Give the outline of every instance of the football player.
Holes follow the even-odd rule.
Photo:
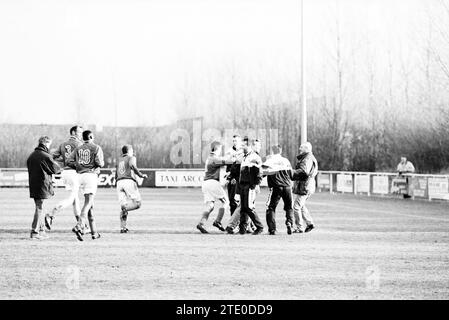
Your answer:
[[[80,126],[73,126],[70,130],[70,136],[68,140],[59,145],[58,149],[53,154],[53,158],[60,163],[63,170],[61,174],[61,178],[65,186],[66,190],[70,191],[68,197],[62,200],[54,206],[50,212],[46,214],[44,219],[46,228],[50,230],[56,214],[66,207],[73,206],[73,211],[77,222],[79,221],[80,213],[80,203],[78,195],[79,189],[79,184],[77,171],[67,165],[68,158],[75,148],[83,144],[82,137],[83,128]]]
[[[80,189],[84,195],[85,201],[81,211],[80,218],[76,226],[72,231],[76,234],[78,240],[83,242],[83,231],[87,215],[92,239],[96,239],[100,238],[100,234],[96,230],[96,226],[93,214],[94,199],[97,189],[99,169],[104,166],[104,158],[102,148],[98,145],[94,143],[94,134],[89,130],[87,130],[82,133],[84,143],[76,148],[68,158],[68,165],[76,170],[79,175],[79,179]]]
[[[208,233],[204,226],[210,214],[214,209],[216,200],[218,200],[219,204],[218,214],[216,219],[212,225],[216,227],[221,231],[225,231],[225,230],[221,223],[225,210],[229,210],[229,202],[225,191],[220,183],[220,171],[221,167],[234,163],[236,159],[232,158],[221,157],[222,149],[222,143],[216,141],[211,144],[211,152],[206,161],[205,168],[205,176],[202,185],[202,191],[204,196],[205,210],[196,228],[202,233]]]
[[[141,197],[138,188],[136,177],[137,176],[144,179],[149,177],[145,174],[142,174],[137,167],[136,158],[134,154],[132,145],[124,145],[122,148],[122,156],[118,163],[116,170],[116,185],[119,202],[121,207],[120,218],[121,228],[120,233],[128,233],[129,231],[126,225],[129,211],[136,210],[141,207]]]

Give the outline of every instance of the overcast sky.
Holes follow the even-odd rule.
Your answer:
[[[200,86],[203,78],[231,61],[241,68],[240,72],[268,76],[297,77],[299,73],[300,45],[300,2],[292,0],[168,0],[161,1],[107,0],[0,0],[0,122],[73,124],[77,118],[77,110],[81,111],[82,123],[99,123],[105,125],[158,125],[168,123],[176,119],[174,99],[187,79]],[[342,18],[345,35],[350,38],[368,30],[372,42],[381,50],[385,41],[404,41],[404,50],[408,50],[410,34],[428,1],[382,0],[305,0],[306,60],[308,75],[312,74],[325,52],[325,44],[331,18],[337,7]],[[113,108],[117,105],[117,118]]]

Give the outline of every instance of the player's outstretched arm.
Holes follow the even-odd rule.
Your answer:
[[[265,176],[274,175],[278,172],[281,170],[279,170],[267,167],[262,167],[262,174]]]
[[[269,157],[261,166],[261,167],[264,173],[264,175],[271,175],[276,173],[280,171],[291,171],[292,169],[290,162],[288,159],[283,159],[282,163],[278,161],[273,161]]]
[[[103,167],[105,163],[104,162],[104,156],[102,148],[98,146],[98,149],[95,158],[95,164],[97,168],[99,168]]]
[[[132,169],[135,174],[141,178],[148,178],[148,176],[146,174],[142,174],[140,170],[137,167],[137,162],[135,157],[132,157],[130,160],[129,164],[131,169]]]
[[[221,166],[230,164],[234,164],[236,161],[235,157],[231,156],[227,157],[218,157],[213,159],[210,163],[214,165],[218,165]]]
[[[306,180],[309,176],[309,174],[312,168],[312,163],[304,161],[300,163],[297,169],[292,170],[292,180]]]

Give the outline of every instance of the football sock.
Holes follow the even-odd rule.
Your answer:
[[[126,228],[127,215],[127,211],[126,210],[122,210],[120,213],[120,224],[122,229],[125,228]]]
[[[219,208],[218,213],[218,214],[215,221],[221,223],[222,220],[225,212],[225,208]]]
[[[208,219],[209,216],[213,209],[211,210],[207,210],[202,213],[202,217],[200,221],[200,224],[203,225],[205,224]]]
[[[94,218],[92,214],[92,209],[90,209],[88,214],[88,218],[90,229],[92,235],[96,234],[96,226]]]

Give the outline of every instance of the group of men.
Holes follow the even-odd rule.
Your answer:
[[[242,138],[238,135],[233,135],[233,147],[222,157],[223,143],[216,141],[211,144],[211,151],[205,165],[205,176],[202,185],[205,208],[197,228],[201,233],[208,233],[205,225],[217,202],[218,214],[212,225],[225,233],[234,234],[237,230],[241,234],[251,233],[255,235],[263,233],[264,227],[256,211],[255,202],[263,177],[267,176],[269,191],[266,212],[266,220],[270,236],[276,234],[276,225],[275,212],[280,199],[283,200],[288,234],[309,232],[315,227],[305,202],[315,190],[315,177],[318,171],[318,166],[309,141],[300,145],[296,166],[292,168],[289,160],[282,156],[282,147],[278,145],[273,146],[270,154],[264,163],[260,155],[261,144],[258,139]],[[72,206],[76,222],[72,230],[79,241],[84,241],[84,235],[90,232],[92,239],[99,239],[100,235],[97,230],[93,212],[100,168],[104,166],[104,158],[102,148],[94,142],[94,134],[89,130],[85,130],[80,126],[70,127],[70,137],[57,148],[55,152],[50,153],[51,138],[44,136],[39,139],[39,145],[29,157],[27,161],[30,196],[35,201],[35,212],[30,237],[39,240],[48,238],[45,229],[50,230],[55,218],[62,209]],[[137,177],[148,178],[137,167],[135,154],[131,145],[123,145],[121,159],[117,161],[116,174],[116,186],[120,207],[120,233],[128,233],[127,222],[128,212],[141,208],[141,198],[138,188]],[[52,176],[60,172],[65,188],[69,191],[68,196],[53,207],[47,214],[43,214],[43,202],[54,195]],[[227,212],[231,218],[225,229],[221,223]],[[80,190],[84,196],[84,203],[82,208],[78,197]]]
[[[233,147],[222,156],[223,145],[217,141],[211,143],[211,151],[205,165],[205,174],[202,189],[204,197],[205,209],[196,228],[202,233],[208,233],[205,226],[209,216],[214,209],[216,201],[219,207],[217,216],[212,226],[233,235],[238,227],[239,234],[251,233],[255,235],[261,234],[264,229],[263,225],[255,209],[255,202],[263,177],[267,176],[269,194],[266,204],[266,219],[269,235],[276,235],[276,225],[275,212],[280,199],[283,200],[286,217],[287,234],[308,232],[315,228],[311,215],[305,204],[307,200],[315,190],[315,178],[318,172],[318,164],[312,152],[312,145],[308,142],[301,144],[298,153],[296,167],[292,168],[289,160],[282,156],[282,148],[279,144],[271,147],[271,153],[263,163],[260,154],[261,144],[258,139],[250,140],[247,136],[243,139],[238,135],[233,135]],[[228,210],[231,217],[225,229],[222,224],[223,217]]]
[[[94,134],[89,130],[85,130],[80,126],[70,127],[70,137],[58,147],[54,153],[50,153],[51,138],[47,136],[40,137],[38,146],[27,160],[30,196],[35,201],[35,212],[32,224],[30,238],[40,240],[49,238],[44,229],[51,230],[53,222],[58,212],[72,205],[76,221],[76,225],[72,230],[80,241],[84,240],[83,236],[90,232],[92,239],[99,239],[100,235],[97,230],[93,213],[94,205],[94,198],[97,190],[99,169],[104,166],[104,158],[102,148],[94,142]],[[143,178],[148,177],[139,171],[131,145],[124,145],[122,149],[122,157],[118,163],[116,172],[117,190],[121,210],[120,215],[121,234],[129,231],[126,225],[128,212],[140,208],[141,204],[141,198],[137,186],[136,176]],[[52,176],[59,172],[66,188],[69,192],[68,197],[59,202],[49,213],[43,215],[43,202],[54,195]],[[81,208],[78,196],[80,190],[84,196],[84,203]]]

